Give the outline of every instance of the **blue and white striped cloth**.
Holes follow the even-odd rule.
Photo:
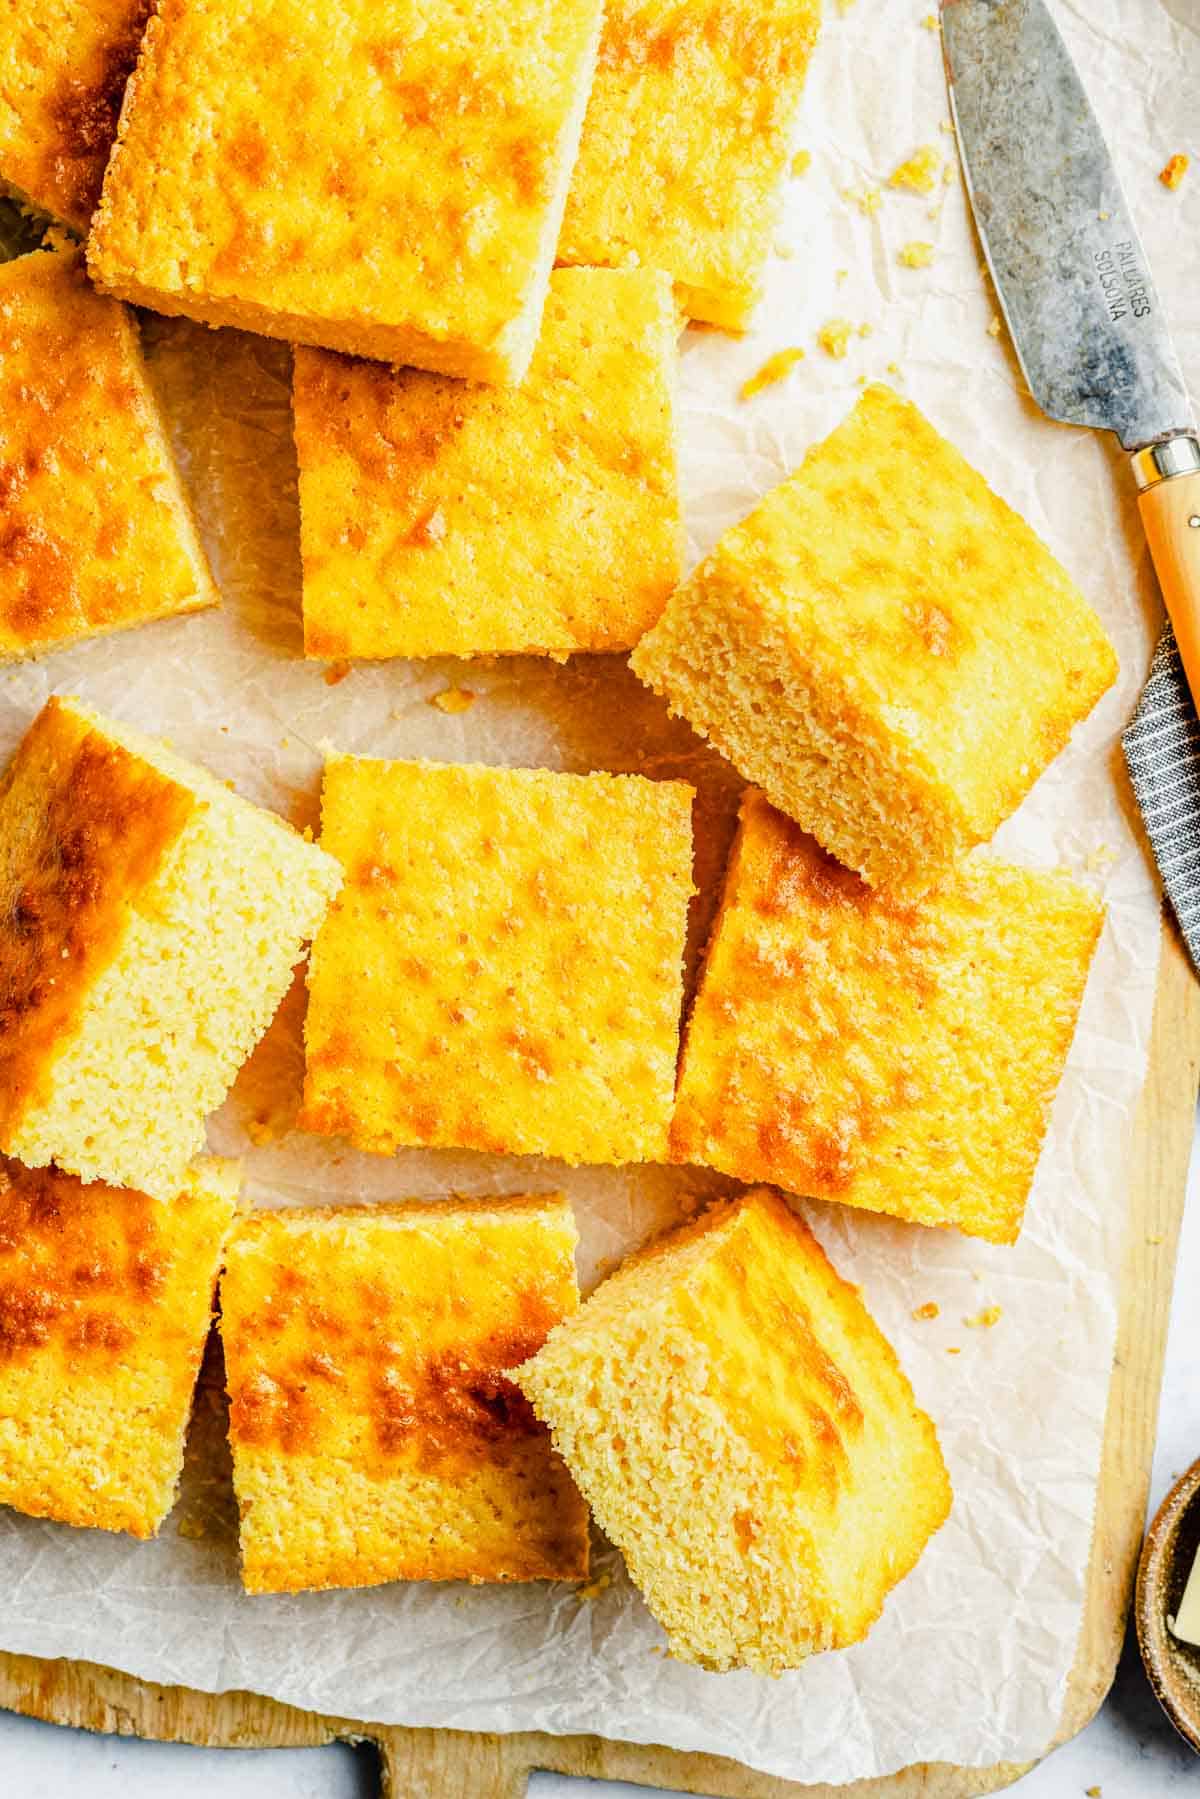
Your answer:
[[[1168,626],[1159,642],[1139,704],[1122,740],[1127,766],[1164,885],[1194,965],[1200,970],[1200,723],[1183,672],[1173,632]]]

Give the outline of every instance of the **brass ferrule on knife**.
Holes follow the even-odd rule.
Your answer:
[[[1163,481],[1184,475],[1200,473],[1200,440],[1190,434],[1181,434],[1148,446],[1133,453],[1131,460],[1137,488],[1143,491]]]

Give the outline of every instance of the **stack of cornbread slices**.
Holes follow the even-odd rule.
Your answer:
[[[773,1674],[862,1639],[949,1513],[952,1490],[935,1431],[858,1291],[840,1277],[787,1196],[818,1197],[1007,1244],[1016,1241],[1104,915],[1090,888],[980,853],[1116,677],[1101,624],[1051,553],[914,407],[880,386],[684,580],[674,406],[676,339],[686,317],[741,329],[755,301],[816,19],[814,0],[508,0],[468,12],[448,1],[49,0],[50,30],[12,7],[0,20],[0,184],[58,222],[43,247],[0,268],[0,656],[14,659],[209,605],[217,597],[125,302],[293,342],[305,656],[321,659],[631,652],[632,670],[749,783],[709,945],[683,1030],[694,792],[684,781],[327,754],[318,845],[156,742],[60,694],[31,722],[0,789],[0,1501],[42,1518],[152,1535],[172,1506],[199,1357],[219,1306],[245,1588],[267,1593],[412,1580],[522,1581],[586,1577],[591,1510],[683,1661]],[[447,1146],[594,1165],[691,1163],[747,1184],[632,1255],[580,1304],[572,1210],[562,1193],[239,1211],[237,1166],[205,1156],[206,1124],[268,1025],[310,943],[302,1129],[378,1154]]]

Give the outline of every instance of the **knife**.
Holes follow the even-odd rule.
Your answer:
[[[969,197],[998,297],[1030,390],[1042,410],[1057,421],[1113,431],[1131,456],[1143,524],[1194,701],[1200,706],[1200,445],[1187,392],[1147,262],[1101,131],[1071,58],[1043,0],[940,0],[943,45],[950,100]]]

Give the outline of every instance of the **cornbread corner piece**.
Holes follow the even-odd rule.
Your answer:
[[[868,1634],[890,1590],[907,1575],[949,1513],[952,1492],[935,1431],[856,1289],[838,1276],[809,1230],[771,1189],[761,1188],[715,1207],[628,1260],[515,1374],[605,1533],[621,1551],[676,1659],[720,1671],[743,1667],[774,1676],[817,1652],[850,1646]]]
[[[295,355],[294,403],[300,486],[306,652],[313,656],[421,656],[628,650],[656,620],[683,570],[673,413],[678,326],[670,279],[655,271],[563,269],[553,273],[541,334],[529,373],[520,388],[471,387],[441,376],[301,348]]]
[[[1049,550],[911,404],[880,385],[867,389],[851,415],[700,564],[632,655],[633,669],[777,805],[872,885],[915,894],[933,884],[943,869],[993,834],[1116,677],[1116,657],[1099,621]]]
[[[221,1324],[231,1405],[230,1434],[241,1523],[243,1582],[250,1592],[293,1591],[410,1580],[514,1581],[583,1578],[588,1568],[588,1519],[583,1501],[509,1374],[577,1304],[572,1213],[561,1195],[540,1197],[259,1213],[242,1221],[231,1243],[221,1289]]]
[[[746,326],[759,295],[777,210],[778,191],[790,159],[792,127],[819,24],[818,0],[613,0],[607,7],[598,65],[557,252],[560,263],[628,266],[637,263],[669,270],[688,316],[737,332]]]
[[[1104,916],[1099,899],[1067,876],[1009,866],[980,855],[969,858],[921,900],[906,903],[868,887],[753,791],[746,795],[720,908],[685,1039],[672,1137],[674,1158],[927,1225],[951,1226],[998,1243],[1015,1242]]]
[[[96,294],[87,280],[80,251],[65,247],[35,251],[0,266],[0,663],[90,636],[205,607],[217,599],[188,505],[146,376],[135,326],[124,305]]]
[[[325,766],[322,843],[345,867],[346,883],[314,945],[309,972],[303,1124],[314,1131],[345,1134],[358,1148],[384,1153],[422,1144],[555,1156],[573,1164],[665,1160],[674,1089],[688,900],[691,894],[691,786],[635,776],[372,760],[337,754]]]
[[[603,0],[498,0],[491,6],[465,7],[449,0],[333,0],[326,6],[291,0],[161,0],[129,85],[87,252],[93,278],[108,292],[164,312],[471,379],[518,383],[532,355],[595,63]]]
[[[76,701],[54,696],[39,714],[0,781],[0,1150],[35,1168],[53,1163],[70,1172],[171,1200],[203,1138],[205,1117],[218,1105],[285,994],[294,966],[341,881],[336,863],[274,815],[259,809],[148,738],[100,717]]]
[[[0,1504],[61,1523],[122,1531],[144,1539],[153,1535],[173,1505],[195,1380],[209,1327],[222,1247],[234,1214],[239,1182],[237,1164],[204,1157],[188,1170],[175,1197],[166,1205],[137,1191],[81,1182],[54,1169],[30,1170],[0,1157]]]
[[[126,81],[132,70],[153,0],[13,0],[0,0],[0,190],[84,233],[98,201],[104,169],[113,140]]]

